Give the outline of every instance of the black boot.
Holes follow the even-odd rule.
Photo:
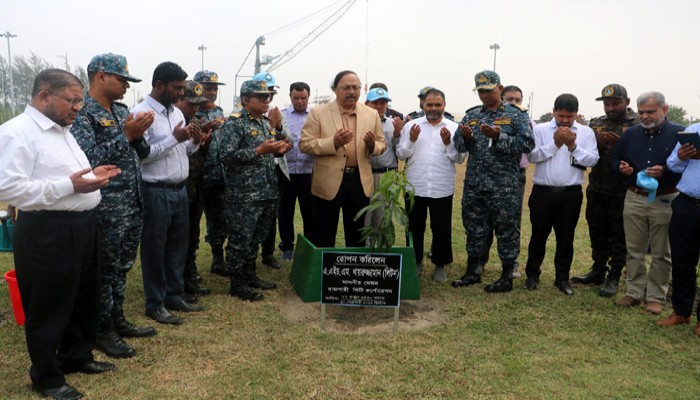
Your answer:
[[[248,286],[255,289],[267,290],[276,289],[277,286],[274,282],[262,280],[259,276],[257,276],[255,264],[249,264],[244,267],[245,269],[244,273]]]
[[[464,275],[458,280],[452,281],[451,285],[456,288],[467,286],[481,282],[481,276],[479,272],[479,263],[470,263],[468,262],[467,269]]]
[[[512,272],[512,268],[504,268],[501,277],[495,282],[491,284],[486,286],[484,290],[489,293],[499,293],[512,291],[513,285]]]
[[[111,317],[98,320],[98,329],[96,339],[95,348],[110,357],[115,358],[129,358],[135,355],[136,353],[135,349],[130,346],[125,342],[121,338],[116,331]]]
[[[212,258],[211,273],[221,276],[229,276],[229,272],[228,272],[226,264],[224,260],[224,255],[222,247],[218,246],[212,246]]]
[[[125,319],[125,317],[122,309],[118,308],[119,309],[114,309],[111,315],[115,329],[119,336],[124,337],[133,338],[154,336],[158,332],[152,327],[139,327]]]
[[[248,301],[259,301],[263,300],[264,296],[262,294],[255,291],[248,285],[245,279],[243,272],[243,268],[239,267],[234,269],[231,275],[230,291],[229,292],[230,295]]]
[[[184,274],[184,289],[185,293],[187,293],[201,296],[209,294],[211,292],[206,287],[200,286],[197,281],[197,276],[198,276],[196,264],[193,259],[188,263],[186,263]]]
[[[600,288],[598,293],[600,297],[613,297],[617,293],[621,274],[621,267],[618,271],[614,271],[613,271],[612,267],[603,284]]]
[[[590,271],[586,274],[582,276],[575,276],[571,278],[571,282],[579,284],[592,284],[599,285],[603,284],[607,270],[607,268],[605,265],[598,263],[594,263]]]

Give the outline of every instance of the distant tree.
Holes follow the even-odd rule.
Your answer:
[[[535,121],[538,123],[549,122],[553,118],[553,114],[551,112],[547,112],[549,113],[542,114],[538,120]]]
[[[686,110],[682,107],[673,105],[669,105],[669,110],[667,115],[667,119],[673,122],[686,126],[690,125],[691,121],[687,118],[687,114]]]

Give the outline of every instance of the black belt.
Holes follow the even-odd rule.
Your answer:
[[[20,210],[18,215],[26,214],[32,216],[50,217],[61,218],[86,218],[90,217],[95,213],[95,208],[90,210],[80,211],[52,210],[47,210],[25,211]]]
[[[373,166],[372,171],[374,173],[384,173],[392,170],[396,170],[398,168],[396,167],[382,167],[374,168]]]
[[[647,197],[649,196],[649,192],[643,189],[639,188],[635,186],[628,186],[628,190],[638,195],[644,196]],[[665,188],[657,189],[656,194],[656,196],[660,196],[675,193],[677,192],[677,189],[674,187],[670,188]]]
[[[561,186],[549,186],[534,184],[532,189],[535,189],[553,192],[569,192],[580,191],[581,189],[581,185]]]
[[[700,206],[700,199],[696,198],[693,197],[681,192],[680,191],[678,197],[684,198],[685,199],[690,202],[695,204],[696,206]]]
[[[359,167],[345,167],[344,170],[344,174],[354,174],[359,173]]]
[[[186,181],[182,181],[178,183],[158,182],[154,182],[142,181],[143,186],[158,188],[166,189],[179,190],[185,186]]]

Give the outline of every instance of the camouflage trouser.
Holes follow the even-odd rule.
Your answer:
[[[589,233],[592,251],[592,258],[595,263],[604,266],[609,262],[612,273],[619,275],[626,264],[626,246],[623,220],[624,196],[608,195],[593,191],[589,188],[586,192],[587,203],[586,210],[586,218],[589,228]]]
[[[100,241],[102,262],[101,283],[101,303],[99,313],[99,318],[107,318],[113,310],[121,308],[124,302],[126,285],[126,274],[133,267],[141,235],[143,220],[141,212],[123,216],[115,215],[108,210],[101,210],[98,215],[98,224],[100,232]]]
[[[227,265],[230,273],[234,276],[240,275],[240,270],[246,265],[255,265],[258,250],[259,246],[268,234],[276,212],[277,200],[251,201],[243,201],[229,198],[227,205],[227,220],[229,240],[226,247]]]
[[[186,183],[188,195],[189,215],[189,231],[188,248],[186,262],[186,271],[194,265],[196,271],[196,253],[199,247],[200,237],[200,223],[204,208],[204,199],[201,179],[197,180],[196,178],[191,177],[187,179]]]
[[[465,186],[463,193],[462,206],[462,219],[467,235],[467,243],[466,247],[468,258],[468,267],[473,273],[477,270],[483,254],[487,250],[488,238],[491,228],[488,218],[492,218],[497,240],[497,250],[504,268],[512,268],[519,255],[520,247],[520,241],[519,222],[521,214],[522,204],[521,198],[517,187],[509,188],[502,188],[497,192],[480,191],[475,188]]]
[[[212,248],[222,248],[227,238],[227,225],[226,220],[227,216],[226,207],[226,190],[225,186],[206,186],[203,188],[204,210],[206,221],[207,233],[205,239]]]

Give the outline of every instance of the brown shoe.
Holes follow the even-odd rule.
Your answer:
[[[696,336],[700,336],[700,320],[696,325],[696,327],[694,329],[694,333]]]
[[[640,304],[640,300],[633,298],[632,296],[626,295],[615,302],[618,306],[623,307],[630,307],[635,306]]]
[[[646,303],[646,311],[651,314],[657,315],[661,313],[663,310],[663,304],[658,302],[652,301]]]
[[[659,326],[672,326],[689,323],[690,317],[685,317],[678,315],[674,312],[666,318],[658,321],[655,323]],[[695,330],[698,330],[697,326]]]

